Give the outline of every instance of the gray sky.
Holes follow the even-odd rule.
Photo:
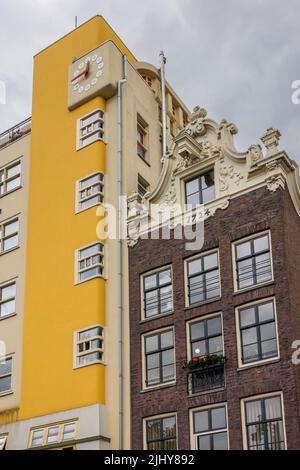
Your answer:
[[[243,150],[251,144],[256,143],[268,127],[278,127],[282,134],[282,147],[288,151],[289,155],[300,163],[300,144],[298,138],[300,130],[300,105],[291,104],[292,82],[300,78],[300,0],[294,0],[190,0],[87,0],[0,0],[0,80],[5,81],[7,89],[7,105],[0,105],[0,132],[25,118],[31,114],[32,62],[33,55],[72,29],[76,14],[80,24],[96,14],[102,14],[138,58],[158,65],[160,49],[164,49],[167,59],[167,78],[181,98],[191,109],[198,104],[206,108],[210,117],[218,120],[225,118],[235,123],[240,131],[236,139],[239,150]]]

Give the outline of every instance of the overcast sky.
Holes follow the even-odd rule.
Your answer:
[[[207,109],[209,117],[219,120],[225,118],[235,123],[240,131],[236,139],[239,149],[243,150],[253,143],[257,143],[268,127],[278,127],[282,134],[281,146],[287,150],[290,156],[300,162],[300,105],[291,104],[292,82],[300,78],[300,0],[294,0],[182,0],[62,0],[0,0],[0,79],[7,84],[7,103],[0,105],[0,132],[31,115],[32,59],[33,55],[72,29],[76,14],[80,24],[96,14],[102,14],[138,58],[159,65],[159,50],[163,49],[167,57],[167,79],[190,109],[198,104]]]

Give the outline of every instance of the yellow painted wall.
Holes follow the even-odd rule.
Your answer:
[[[19,420],[82,406],[105,402],[105,365],[95,365],[73,370],[73,331],[98,323],[105,325],[105,281],[99,278],[74,286],[74,250],[96,240],[96,212],[93,208],[75,215],[75,183],[78,179],[98,170],[105,172],[105,143],[96,142],[76,152],[76,120],[99,106],[105,111],[105,100],[98,97],[69,113],[67,106],[68,66],[74,56],[78,57],[111,38],[133,63],[135,59],[103,19],[97,16],[40,53],[35,58],[34,68],[31,155],[28,219],[28,231],[23,359],[23,368]]]

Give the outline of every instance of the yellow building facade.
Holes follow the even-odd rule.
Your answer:
[[[116,237],[99,237],[96,226],[101,219],[99,209],[107,204],[117,208],[120,187],[124,195],[136,192],[141,197],[155,185],[161,171],[161,142],[162,126],[160,116],[161,97],[159,72],[155,67],[137,60],[102,17],[96,16],[35,56],[31,131],[16,136],[0,148],[0,170],[20,155],[25,147],[24,184],[9,194],[0,194],[0,209],[5,202],[10,208],[22,190],[24,192],[19,204],[8,217],[3,217],[3,239],[6,220],[20,212],[20,233],[24,234],[22,243],[0,253],[0,286],[8,286],[12,279],[19,276],[18,305],[12,315],[0,315],[0,341],[10,346],[0,358],[0,448],[15,449],[29,448],[106,449],[130,448],[129,326],[128,318],[127,252],[125,243],[120,243]],[[169,125],[169,139],[185,125],[189,111],[167,83],[166,91]],[[20,255],[13,272],[6,271],[17,251]],[[16,345],[10,339],[13,329],[17,329]],[[122,252],[122,274],[119,268]]]

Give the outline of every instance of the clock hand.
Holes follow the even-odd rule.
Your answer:
[[[87,62],[85,69],[81,73],[71,80],[71,84],[72,83],[76,81],[82,76],[86,77],[89,73],[90,67],[90,62]]]

